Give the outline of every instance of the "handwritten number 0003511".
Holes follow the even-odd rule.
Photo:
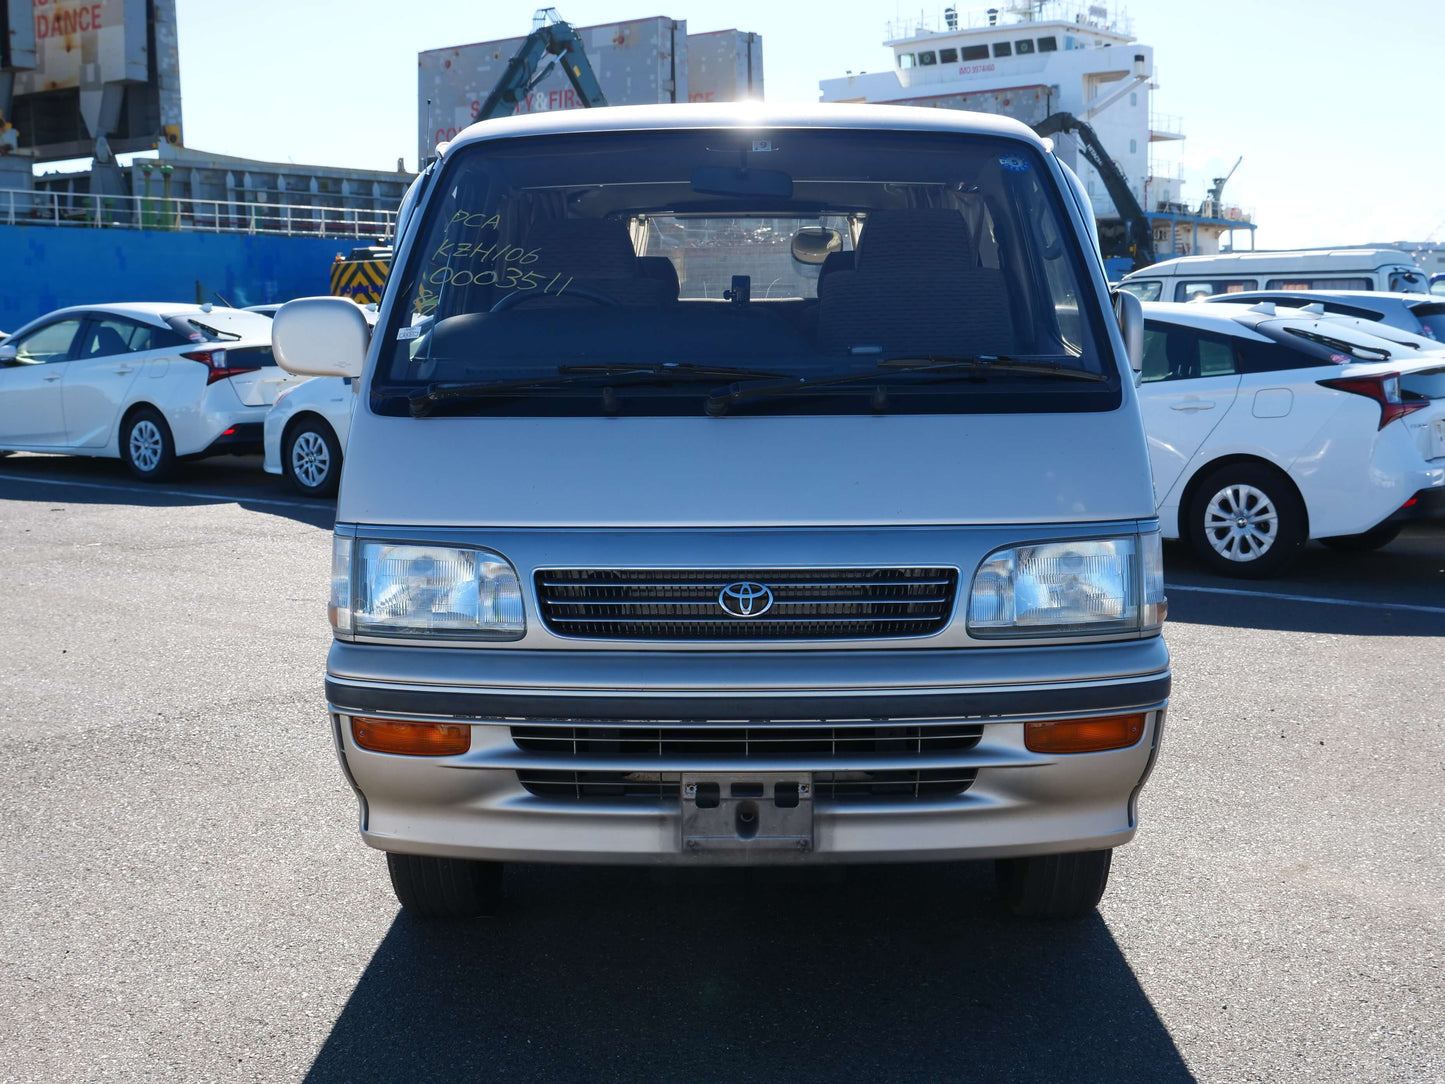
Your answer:
[[[563,282],[559,271],[543,284],[544,274],[533,271],[523,272],[519,267],[508,267],[501,270],[488,269],[474,272],[466,269],[454,270],[448,266],[434,270],[426,281],[435,286],[449,285],[459,287],[474,285],[485,286],[498,286],[507,290],[532,290],[540,288],[543,294],[551,293],[560,296],[573,280],[570,275]]]

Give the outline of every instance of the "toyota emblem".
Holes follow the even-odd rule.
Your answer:
[[[718,602],[722,609],[731,616],[739,618],[751,618],[760,616],[770,609],[774,600],[771,590],[762,584],[751,582],[737,582],[725,586],[718,595]]]

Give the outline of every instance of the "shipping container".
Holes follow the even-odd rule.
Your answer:
[[[686,20],[653,17],[576,29],[609,105],[634,105],[697,101],[723,101],[762,97],[762,42],[759,34],[732,30],[689,35]],[[526,39],[518,37],[431,50],[419,53],[419,161],[433,155],[436,144],[451,139],[476,120],[482,104],[506,71],[508,63]],[[519,113],[583,107],[564,71],[554,65],[516,107]],[[700,67],[694,71],[694,52]]]

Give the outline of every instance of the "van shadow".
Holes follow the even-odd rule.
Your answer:
[[[58,504],[85,504],[148,507],[191,506],[232,502],[245,509],[329,529],[335,522],[334,500],[308,499],[293,492],[281,479],[263,472],[260,456],[226,456],[179,462],[171,479],[152,485],[133,478],[119,460],[74,456],[23,453],[0,458],[0,500]]]
[[[1361,553],[1339,552],[1311,542],[1283,577],[1256,580],[1238,579],[1214,575],[1181,543],[1165,544],[1165,574],[1170,622],[1263,630],[1363,636],[1445,636],[1445,529],[1433,523],[1409,527],[1396,541],[1377,551]],[[1331,600],[1304,601],[1300,598]]]
[[[1054,924],[1010,919],[994,908],[989,866],[970,864],[820,870],[733,869],[684,871],[599,867],[508,867],[508,902],[502,917],[470,923],[425,924],[398,914],[308,1072],[307,1082],[394,1080],[853,1080],[1190,1081],[1192,1076],[1101,918]]]

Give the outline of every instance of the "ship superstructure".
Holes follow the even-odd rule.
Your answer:
[[[1093,128],[1150,220],[1157,257],[1214,253],[1223,246],[1253,248],[1253,215],[1246,209],[1222,201],[1223,178],[1196,205],[1185,204],[1179,167],[1166,164],[1161,146],[1178,148],[1184,136],[1179,118],[1153,112],[1154,48],[1138,43],[1127,17],[1101,4],[1058,0],[1016,0],[977,10],[944,9],[938,16],[889,24],[886,45],[892,50],[893,66],[888,70],[821,80],[822,100],[964,109],[1007,115],[1033,126],[1056,113],[1072,114]],[[1059,156],[1079,172],[1093,200],[1106,253],[1121,250],[1123,221],[1098,172],[1079,153],[1074,136],[1056,135]]]

